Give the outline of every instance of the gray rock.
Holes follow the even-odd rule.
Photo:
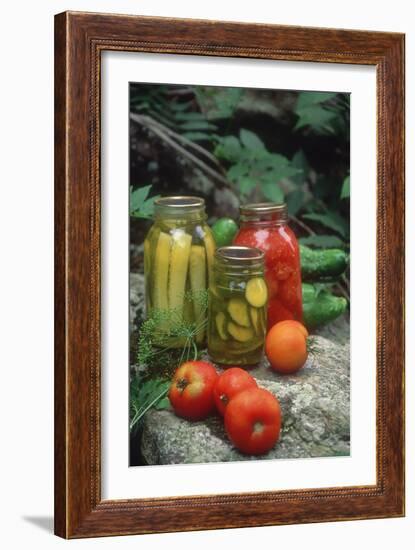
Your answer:
[[[144,321],[145,309],[144,280],[144,275],[140,273],[136,273],[130,272],[130,279],[130,333],[138,329],[140,322]]]
[[[260,386],[272,392],[279,400],[283,415],[283,423],[280,439],[272,450],[261,458],[271,459],[340,456],[350,455],[349,414],[349,345],[342,346],[320,336],[311,337],[309,358],[304,368],[294,375],[282,376],[271,370],[266,360],[258,367],[250,371]],[[145,415],[141,445],[142,455],[147,464],[165,464],[223,462],[242,460],[258,460],[258,457],[244,455],[232,446],[224,431],[222,419],[217,416],[213,416],[204,421],[190,422],[175,416],[172,410],[151,410]]]
[[[350,338],[350,320],[349,315],[350,314],[346,313],[326,325],[315,330],[314,333],[315,334],[322,336],[336,342],[341,345],[349,344]]]

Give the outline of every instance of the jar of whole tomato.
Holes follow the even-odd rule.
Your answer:
[[[268,291],[264,276],[264,254],[260,249],[241,246],[225,246],[217,249],[214,258],[213,281],[209,288],[209,306],[208,351],[213,361],[225,365],[255,365],[262,359],[266,330],[266,319]]]
[[[302,296],[300,259],[298,242],[293,232],[288,226],[287,204],[265,203],[257,203],[240,206],[240,229],[234,240],[234,244],[259,248],[265,252],[265,276],[267,283],[269,295],[268,308],[268,329],[280,321],[290,319],[302,321]]]
[[[177,328],[184,327],[189,331],[193,330],[197,344],[202,344],[206,339],[208,287],[211,282],[215,247],[214,239],[206,220],[205,203],[202,198],[189,196],[170,196],[157,199],[154,204],[154,223],[147,234],[144,244],[144,262],[146,305],[147,316],[158,320],[154,332],[155,342],[164,345],[180,347],[186,344],[186,340]]]

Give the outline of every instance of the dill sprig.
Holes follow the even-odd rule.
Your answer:
[[[137,429],[139,422],[150,408],[166,408],[169,404],[167,394],[170,384],[172,373],[184,362],[198,359],[201,354],[196,340],[199,333],[207,329],[208,290],[188,291],[184,294],[184,303],[192,306],[195,301],[199,307],[199,318],[188,320],[182,310],[172,309],[167,310],[153,309],[148,316],[141,324],[139,330],[137,360],[139,367],[139,373],[133,376],[130,383],[130,430]]]

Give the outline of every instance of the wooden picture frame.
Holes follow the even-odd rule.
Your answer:
[[[70,538],[315,522],[404,516],[404,34],[389,33],[114,15],[64,12],[55,17],[55,534]],[[100,415],[101,411],[100,360],[100,54],[106,50],[168,53],[298,61],[372,65],[377,69],[377,353],[376,484],[372,486],[337,487],[255,493],[108,501],[101,501]]]

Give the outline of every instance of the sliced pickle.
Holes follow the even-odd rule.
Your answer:
[[[247,284],[245,292],[245,296],[250,305],[258,308],[263,307],[266,303],[268,296],[267,286],[263,278],[259,277],[254,278],[249,280]]]
[[[231,321],[227,325],[227,329],[229,333],[233,338],[239,342],[247,342],[254,337],[254,333],[253,329],[239,326]]]
[[[259,316],[260,318],[260,313],[258,309],[252,306],[251,305],[249,309],[252,325],[257,335],[260,335],[261,331],[260,326],[260,321]]]
[[[231,298],[228,303],[227,310],[233,321],[239,325],[247,328],[251,326],[249,315],[248,308],[246,301],[240,298]]]
[[[216,314],[215,319],[216,328],[219,335],[222,340],[228,340],[228,335],[226,329],[226,315],[222,312],[220,312]]]

